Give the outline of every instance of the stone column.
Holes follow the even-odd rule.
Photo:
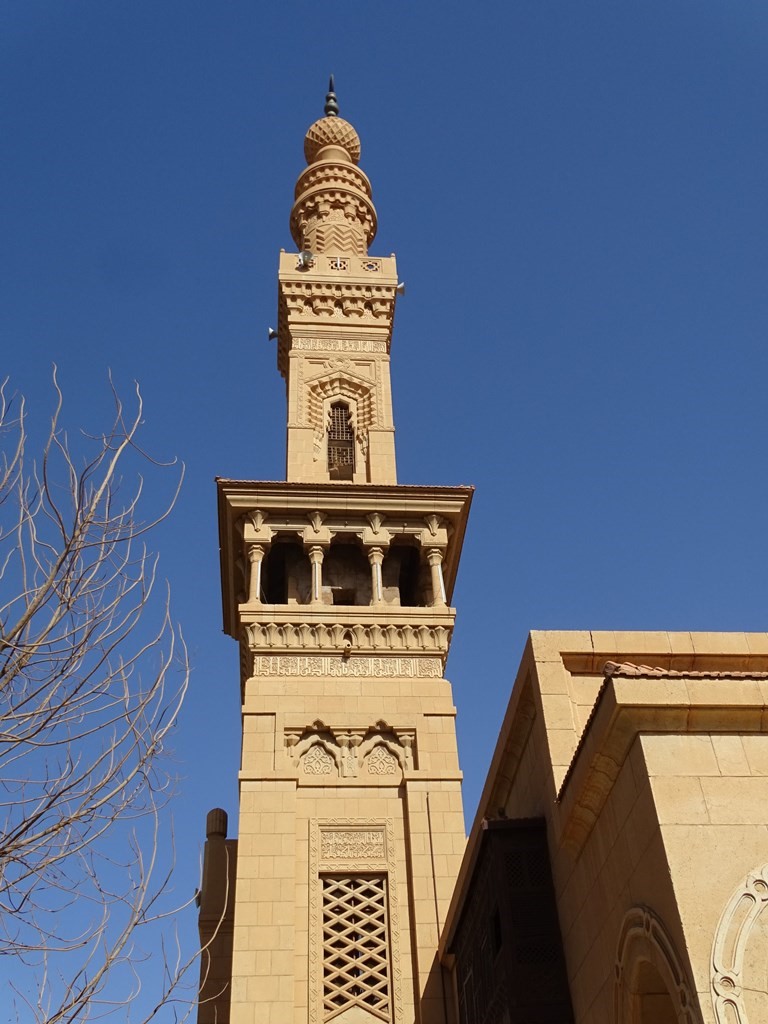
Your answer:
[[[322,546],[317,545],[310,547],[308,554],[311,565],[311,604],[322,604],[322,565],[324,557],[324,550]]]
[[[441,549],[433,547],[428,549],[426,553],[431,572],[431,577],[433,600],[433,606],[444,607],[447,603],[442,570],[443,553]]]
[[[248,604],[261,603],[261,579],[262,565],[265,549],[263,545],[257,544],[250,544],[248,550],[248,555],[250,566]]]
[[[198,896],[200,941],[202,950],[200,960],[200,1001],[197,1020],[199,1024],[210,1024],[229,1019],[230,1005],[230,980],[232,973],[232,956],[237,840],[227,840],[227,815],[224,810],[217,808],[210,811],[207,816],[201,889]]]
[[[383,600],[382,567],[383,559],[383,549],[380,547],[370,547],[368,550],[368,559],[371,566],[372,580],[372,597],[371,604],[376,605],[381,604]]]

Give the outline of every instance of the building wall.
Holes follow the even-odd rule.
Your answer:
[[[722,939],[724,949],[717,962],[725,974],[733,973],[726,969],[735,966],[744,992],[741,1004],[750,1021],[768,1020],[768,964],[766,934],[768,920],[747,921],[740,954],[736,934],[746,917],[744,905],[759,908],[768,892],[749,884],[749,877],[763,878],[768,860],[768,734],[644,735],[642,745],[664,846],[704,1021],[728,1021],[725,1005],[716,1018],[712,1003],[712,956],[715,940]],[[742,907],[733,906],[734,916],[727,915],[729,901],[740,896]]]
[[[310,678],[250,679],[246,684],[232,982],[232,1024],[323,1022],[321,875],[388,876],[391,985],[395,1020],[443,1021],[442,981],[436,961],[437,940],[446,914],[465,843],[452,699],[449,684],[443,679],[347,680]],[[306,740],[290,741],[320,719],[338,736],[344,728],[362,733],[385,718],[392,735],[405,729],[414,736],[411,766],[378,776],[366,771],[364,761],[355,775],[344,777],[321,755],[318,774],[305,766],[304,757],[314,749]],[[336,835],[362,834],[361,847],[339,858],[323,855],[323,837],[330,830]],[[380,828],[386,832],[386,851],[365,852],[365,835]]]
[[[768,862],[768,738],[765,715],[768,693],[768,635],[728,634],[604,633],[532,633],[519,671],[458,882],[441,948],[445,957],[471,881],[482,818],[545,816],[556,897],[575,1020],[580,1024],[615,1021],[619,1024],[737,1024],[768,1019]]]

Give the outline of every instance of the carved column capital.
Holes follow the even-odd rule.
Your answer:
[[[376,546],[366,548],[369,562],[372,566],[376,565],[381,566],[383,562],[384,554],[383,548]]]
[[[430,567],[441,566],[443,561],[443,551],[439,548],[434,547],[426,549],[427,560]]]
[[[308,548],[308,556],[312,565],[322,565],[323,559],[324,559],[325,549],[323,545],[314,545]]]

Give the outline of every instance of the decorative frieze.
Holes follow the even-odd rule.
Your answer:
[[[408,658],[404,657],[372,657],[358,656],[346,658],[342,655],[332,656],[257,656],[253,659],[253,676],[289,676],[293,677],[322,676],[332,678],[440,678],[442,674],[442,660],[437,657]]]
[[[383,826],[378,828],[345,829],[320,828],[320,859],[325,862],[353,860],[386,860],[385,830]]]
[[[351,638],[354,651],[409,651],[447,653],[450,640],[450,630],[442,626],[430,627],[424,624],[387,625],[354,623],[350,624],[334,624],[297,622],[281,623],[249,623],[245,627],[248,644],[255,653],[264,648],[299,649],[311,648],[341,650],[346,640]]]
[[[291,350],[334,352],[357,352],[373,354],[387,354],[387,345],[385,341],[351,338],[342,339],[334,338],[303,338],[299,337],[292,339]]]

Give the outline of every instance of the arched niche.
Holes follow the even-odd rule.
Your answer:
[[[746,876],[729,897],[716,928],[712,951],[711,992],[716,1024],[759,1024],[768,1019],[768,890],[768,864],[764,864]]]
[[[630,909],[626,914],[620,930],[615,969],[615,1024],[701,1024],[695,993],[673,943],[660,918],[648,907],[637,906]]]

